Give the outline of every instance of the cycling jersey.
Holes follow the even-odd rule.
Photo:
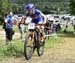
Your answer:
[[[44,22],[42,21],[44,21],[42,16],[41,15],[41,11],[37,9],[36,8],[34,12],[33,10],[33,15],[30,15],[27,11],[26,16],[28,17],[29,15],[32,19],[31,23],[32,22],[36,24],[40,24]]]

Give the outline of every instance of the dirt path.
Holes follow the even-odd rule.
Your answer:
[[[6,61],[2,62],[3,63],[75,63],[75,38],[73,37],[64,37],[64,34],[62,38],[64,40],[60,40],[62,41],[54,46],[55,47],[50,48],[46,51],[45,52],[43,56],[42,57],[38,57],[37,54],[34,54],[31,60],[28,61],[23,58],[25,57],[18,58],[14,59],[16,58],[11,58]]]
[[[0,31],[0,40],[5,40],[5,31]],[[13,37],[13,39],[19,38],[20,37],[20,33],[15,33]]]

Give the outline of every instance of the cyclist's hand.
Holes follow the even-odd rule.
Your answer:
[[[43,21],[42,26],[45,26],[46,23],[45,24]]]

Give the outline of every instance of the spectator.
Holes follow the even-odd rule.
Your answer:
[[[23,16],[21,20],[18,24],[19,29],[21,34],[20,38],[22,39],[23,38],[23,34],[26,32],[25,23],[25,17]]]
[[[49,29],[50,31],[51,24],[49,20],[48,19],[45,25],[45,34],[49,34]]]
[[[6,17],[5,18],[5,22],[4,20],[6,27],[5,26],[6,38],[6,44],[7,44],[11,43],[13,34],[14,34],[12,21],[12,13],[10,11]]]
[[[73,32],[75,35],[75,21],[72,21],[74,31]]]
[[[64,32],[68,32],[65,30],[67,30],[70,24],[67,20],[66,25],[64,31]]]
[[[56,32],[60,31],[61,29],[60,23],[59,22],[56,26]]]

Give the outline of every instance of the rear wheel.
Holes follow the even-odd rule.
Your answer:
[[[39,38],[40,40],[40,34],[39,37],[37,33],[38,40],[37,41],[37,52],[38,56],[42,56],[44,52],[44,48],[45,42],[46,41],[40,42]]]
[[[26,59],[27,60],[31,59],[33,51],[34,45],[33,47],[32,37],[30,33],[30,31],[26,36],[26,38],[24,44],[24,55]]]
[[[44,52],[44,44],[43,43],[41,44],[40,45],[37,49],[38,56],[42,56]]]

